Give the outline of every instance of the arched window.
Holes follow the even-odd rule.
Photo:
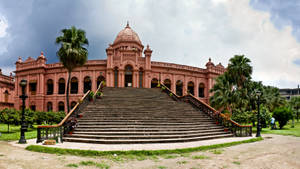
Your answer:
[[[65,110],[64,101],[63,103],[62,101],[58,103],[58,111],[64,111]]]
[[[194,84],[191,80],[189,83],[188,81],[188,92],[193,95],[194,95]]]
[[[176,83],[176,95],[181,96],[182,96],[183,92],[182,93],[183,85],[183,84],[181,80],[178,80]]]
[[[72,101],[71,104],[71,109],[73,109],[77,103],[78,102]]]
[[[158,79],[154,78],[151,80],[151,88],[156,88],[158,84]]]
[[[105,77],[101,75],[101,77],[100,75],[97,79],[97,88],[98,88],[101,82],[104,81],[105,81]]]
[[[202,98],[205,97],[204,91],[205,85],[202,83],[199,84],[198,92],[198,96]]]
[[[164,85],[170,89],[171,89],[171,80],[169,79],[165,79],[164,81]]]
[[[84,79],[84,93],[86,93],[89,89],[90,91],[92,87],[91,78],[88,76],[87,75]]]
[[[48,102],[47,105],[47,110],[48,112],[53,110],[53,107],[52,102]]]
[[[114,69],[114,87],[118,87],[118,69],[116,66]]]
[[[31,95],[35,95],[37,90],[37,81],[35,80],[33,80],[29,82],[29,90]]]
[[[143,88],[143,70],[141,67],[139,70],[139,87],[142,88]]]
[[[54,85],[53,84],[53,80],[52,79],[48,79],[47,82],[47,95],[52,95],[53,93]]]
[[[30,108],[32,111],[36,111],[36,107],[35,102],[32,101],[30,104]]]
[[[72,77],[71,80],[71,88],[70,93],[73,94],[77,94],[78,92],[78,79],[76,77]]]
[[[58,90],[58,94],[65,94],[65,80],[66,79],[60,78],[58,82],[58,86],[60,88]]]
[[[4,98],[5,101],[3,102],[7,103],[8,102],[8,98],[9,94],[8,90],[5,90],[4,95],[5,100]]]
[[[130,65],[126,65],[125,68],[125,82],[124,86],[127,87],[132,87],[133,85],[133,67]]]

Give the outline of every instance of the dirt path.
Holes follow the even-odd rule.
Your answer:
[[[51,154],[38,153],[26,151],[22,148],[10,145],[6,142],[0,142],[0,168],[8,169],[15,169],[19,168],[30,169],[35,169],[72,168],[66,166],[69,164],[78,165],[78,168],[96,168],[96,165],[90,166],[79,165],[80,162],[85,161],[93,161],[99,163],[98,167],[105,163],[111,167],[109,168],[146,168],[169,168],[173,169],[178,168],[234,168],[253,169],[257,168],[272,169],[295,169],[300,168],[300,137],[273,135],[264,135],[265,140],[258,142],[239,145],[221,149],[215,151],[197,152],[191,153],[183,157],[177,157],[173,155],[162,156],[157,159],[149,160],[129,160],[118,162],[100,158],[90,158],[64,155],[62,156]]]

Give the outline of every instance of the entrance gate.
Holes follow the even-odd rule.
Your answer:
[[[133,79],[133,70],[132,66],[128,65],[125,67],[125,87],[132,87],[133,83],[132,85]]]

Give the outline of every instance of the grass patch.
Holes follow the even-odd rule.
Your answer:
[[[166,169],[168,167],[162,166],[158,166],[158,169]]]
[[[163,158],[168,159],[173,159],[178,157],[178,155],[174,154],[166,154],[162,155]]]
[[[78,168],[78,165],[76,164],[67,164],[66,167],[71,167]]]
[[[104,169],[108,169],[111,167],[105,163],[99,163],[92,161],[81,161],[79,164],[79,165],[84,166],[96,166],[97,168]],[[78,166],[77,164],[68,164],[67,166],[69,165],[69,167],[76,167],[74,166],[78,167]]]
[[[82,161],[78,164],[85,166],[92,166],[97,164],[93,161]]]
[[[20,138],[20,128],[21,126],[10,125],[10,129],[8,134],[7,129],[7,125],[5,124],[0,124],[0,134],[1,132],[0,140],[5,141],[10,141],[19,140]],[[33,129],[29,127],[27,132],[25,132],[25,138],[28,139],[36,138],[37,136],[37,131],[35,127]]]
[[[178,164],[182,165],[187,163],[187,161],[177,161],[177,165]]]
[[[96,167],[100,168],[101,169],[109,169],[110,167],[108,164],[104,163],[96,163]]]
[[[253,138],[248,140],[232,142],[228,143],[218,144],[206,146],[201,146],[192,148],[188,148],[169,150],[141,150],[119,151],[103,151],[89,150],[69,149],[65,149],[52,147],[48,147],[37,145],[31,145],[26,147],[26,150],[37,152],[66,155],[87,156],[100,156],[109,158],[113,158],[114,154],[123,158],[127,158],[128,156],[131,158],[136,158],[139,156],[147,156],[145,157],[149,158],[152,156],[165,156],[172,155],[168,157],[170,157],[175,154],[184,154],[192,152],[209,150],[218,148],[222,148],[241,144],[246,143],[250,143],[263,140],[264,139],[260,137],[258,138]]]
[[[203,155],[197,155],[192,157],[194,159],[209,159],[210,157]]]
[[[261,133],[264,134],[273,134],[284,135],[288,135],[293,136],[300,137],[300,122],[296,122],[295,120],[295,127],[293,128],[291,127],[292,121],[289,121],[289,124],[286,125],[282,128],[284,129],[279,129],[279,125],[277,122],[276,126],[277,124],[277,129],[273,130],[272,130],[269,128],[262,128]],[[253,127],[253,133],[256,133],[257,129],[256,127]]]
[[[209,151],[212,152],[214,154],[222,154],[224,150],[220,149],[216,149]]]
[[[233,164],[239,165],[242,164],[238,161],[233,161]]]

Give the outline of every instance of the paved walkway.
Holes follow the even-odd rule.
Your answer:
[[[225,143],[237,141],[241,141],[250,139],[255,137],[232,137],[228,138],[216,139],[210,140],[196,141],[192,142],[176,143],[170,143],[148,144],[101,144],[79,143],[75,143],[69,142],[59,143],[55,145],[42,145],[41,143],[37,144],[36,143],[36,139],[27,140],[27,144],[19,144],[16,142],[18,141],[10,142],[11,145],[24,148],[30,145],[40,145],[50,147],[64,148],[71,149],[92,150],[104,151],[117,150],[155,150],[170,149],[174,149],[189,148],[208,145],[220,144]]]

